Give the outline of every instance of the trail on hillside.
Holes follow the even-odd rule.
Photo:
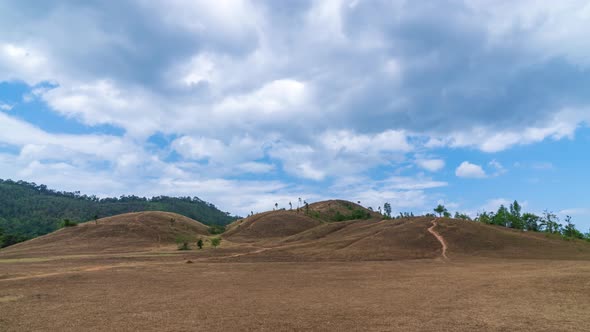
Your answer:
[[[446,260],[448,260],[448,258],[446,254],[447,248],[446,242],[442,236],[433,229],[437,226],[436,219],[436,218],[431,221],[432,225],[432,226],[428,228],[428,232],[430,232],[441,244],[442,248],[442,252],[441,256]]]

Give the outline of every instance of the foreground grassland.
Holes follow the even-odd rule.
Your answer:
[[[125,255],[75,257],[61,257],[56,260],[7,258],[0,261],[0,331],[50,330],[55,331],[124,331],[139,330],[162,331],[197,330],[265,330],[272,331],[295,330],[448,331],[585,331],[590,324],[590,262],[582,261],[471,259],[452,260],[430,259],[380,262],[256,262],[249,259],[248,251],[231,247],[161,256],[156,253]]]

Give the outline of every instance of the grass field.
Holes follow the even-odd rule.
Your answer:
[[[266,330],[271,331],[308,330],[435,331],[586,331],[590,323],[590,262],[568,261],[475,259],[462,261],[422,260],[374,262],[225,262],[218,257],[214,263],[199,253],[183,253],[170,256],[159,255],[71,258],[42,262],[3,260],[0,267],[0,331],[105,331],[151,330],[156,331],[206,330]]]
[[[212,248],[207,241],[212,237],[201,224],[179,218],[172,224],[169,214],[129,214],[56,232],[0,251],[0,331],[181,331],[185,330],[264,331],[552,331],[588,331],[590,321],[590,244],[580,241],[569,241],[465,221],[424,217],[401,220],[354,220],[335,223],[315,221],[278,211],[236,222],[224,236],[220,248]],[[173,238],[178,235],[194,234],[208,244],[201,250],[179,251]]]

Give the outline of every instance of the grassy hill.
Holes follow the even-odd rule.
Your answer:
[[[133,196],[124,196],[117,198],[98,198],[94,196],[82,195],[78,192],[58,192],[47,188],[47,186],[22,181],[0,180],[0,238],[3,229],[5,246],[51,232],[56,230],[60,221],[67,219],[76,222],[81,222],[93,220],[95,216],[102,218],[129,212],[152,211],[159,211],[174,212],[210,225],[226,225],[237,219],[220,210],[215,206],[196,197],[173,197],[161,196],[149,198]]]
[[[207,226],[197,221],[175,213],[156,211],[127,213],[119,215],[82,223],[74,227],[65,227],[49,234],[16,244],[2,250],[3,256],[22,256],[27,257],[50,254],[60,255],[135,252],[140,251],[145,251],[157,248],[166,248],[176,250],[176,241],[180,238],[187,238],[194,242],[200,237],[206,238],[209,233]]]

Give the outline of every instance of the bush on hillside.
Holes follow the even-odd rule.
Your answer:
[[[221,238],[217,237],[211,239],[211,244],[214,248],[220,245],[221,241]]]
[[[190,250],[190,243],[194,241],[193,240],[192,237],[179,235],[176,239],[176,243],[178,244],[178,250]]]
[[[225,226],[219,225],[211,225],[208,230],[210,234],[215,235],[221,234],[225,232]]]
[[[59,224],[59,228],[72,227],[76,226],[79,224],[75,222],[68,219],[63,219]]]

